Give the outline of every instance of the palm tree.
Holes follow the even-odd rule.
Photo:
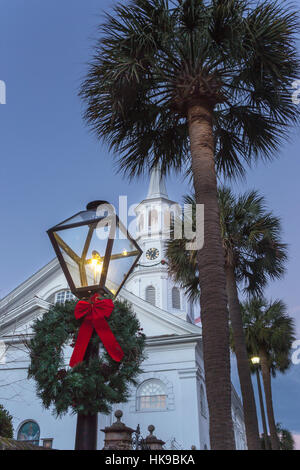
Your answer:
[[[255,191],[251,191],[236,199],[230,190],[226,189],[219,192],[222,237],[225,253],[225,268],[228,303],[233,336],[234,349],[236,356],[243,401],[248,444],[249,449],[260,448],[258,424],[255,401],[248,355],[244,333],[238,291],[238,284],[243,285],[248,293],[261,293],[268,280],[280,277],[283,273],[283,266],[286,258],[285,247],[280,240],[280,221],[265,209],[264,199]]]
[[[263,450],[270,450],[271,448],[269,440],[269,436],[267,428],[267,424],[266,420],[265,409],[262,390],[260,376],[260,367],[257,363],[255,364],[251,364],[250,368],[251,372],[251,373],[256,375],[257,383],[258,394],[259,398],[260,408],[262,424],[263,432],[261,439],[262,447]],[[253,358],[249,358],[250,362]]]
[[[274,415],[271,382],[271,375],[276,376],[276,371],[285,372],[290,365],[290,361],[289,357],[295,336],[294,320],[286,314],[287,306],[280,300],[268,303],[264,298],[254,298],[242,304],[242,314],[246,341],[248,350],[250,354],[254,353],[259,355],[263,380],[268,420],[272,450],[280,450],[280,443],[278,437]]]
[[[233,335],[232,342],[233,348],[237,358],[237,364],[242,393],[248,449],[259,449],[260,445],[258,423],[248,355],[244,334],[241,311],[238,294],[238,285],[243,286],[246,292],[259,294],[270,279],[279,278],[283,273],[286,256],[286,246],[280,242],[280,220],[265,209],[265,199],[255,191],[250,191],[236,198],[228,188],[223,188],[218,191],[218,198],[220,211],[221,233],[225,256],[226,283],[229,311]],[[169,271],[174,277],[194,299],[199,296],[196,253],[185,249],[186,240],[175,240],[168,241],[167,250],[167,255],[169,262]],[[195,199],[186,195],[184,202],[194,209],[192,214],[195,214]]]
[[[277,433],[279,438],[280,444],[280,450],[294,450],[295,448],[295,442],[292,433],[288,430],[282,427],[281,423],[277,423],[276,425]]]
[[[131,0],[127,5],[118,4],[111,15],[107,15],[101,28],[101,36],[86,78],[82,86],[81,95],[86,105],[85,119],[99,138],[106,140],[112,149],[120,154],[119,169],[133,177],[159,164],[164,174],[171,169],[191,169],[197,204],[203,204],[205,212],[204,247],[197,254],[200,278],[204,360],[210,421],[211,448],[216,449],[234,449],[234,438],[231,414],[231,400],[229,334],[223,252],[221,240],[217,191],[216,168],[230,176],[243,173],[245,165],[259,157],[272,158],[291,124],[296,121],[299,111],[290,98],[290,85],[299,75],[299,63],[296,51],[295,38],[298,22],[296,12],[269,0],[254,5],[252,0]]]
[[[282,427],[281,423],[277,423],[276,426],[278,438],[279,440],[280,450],[295,450],[295,442],[292,433],[288,430]],[[261,437],[261,441],[263,450],[268,450],[270,449],[269,436],[267,436],[267,439]]]

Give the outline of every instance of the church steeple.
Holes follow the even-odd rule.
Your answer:
[[[147,196],[135,209],[137,223],[136,238],[143,251],[142,257],[126,283],[126,288],[134,294],[164,310],[171,312],[184,319],[186,318],[187,308],[187,300],[184,294],[168,275],[168,268],[165,262],[165,256],[166,242],[169,236],[170,226],[175,215],[180,211],[180,207],[174,201],[170,200],[167,191],[164,177],[163,177],[159,166],[155,166],[151,172]]]
[[[146,199],[163,198],[169,199],[168,198],[168,196],[165,183],[165,180],[161,173],[160,167],[158,165],[153,168],[151,172],[150,181],[149,185],[148,192]]]

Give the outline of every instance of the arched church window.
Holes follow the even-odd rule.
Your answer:
[[[22,441],[26,441],[31,443],[35,445],[39,445],[40,435],[40,428],[37,422],[32,420],[26,420],[26,421],[22,423],[18,431],[17,436],[17,440]]]
[[[177,287],[173,287],[172,290],[172,308],[176,309],[180,309],[181,307],[180,296],[180,292],[178,288]]]
[[[55,300],[56,303],[64,304],[65,302],[74,300],[75,298],[75,297],[70,290],[64,290],[56,293]]]
[[[0,340],[0,364],[5,364],[6,362],[6,357],[7,347],[5,343],[5,342]]]
[[[158,223],[158,213],[156,209],[152,209],[149,211],[148,218],[148,226],[150,230],[152,227],[156,227]]]
[[[161,381],[157,379],[151,379],[142,383],[139,387],[137,391],[137,411],[159,410],[165,410],[167,406],[167,397],[165,384]]]
[[[145,300],[153,305],[157,304],[156,303],[156,291],[154,286],[148,286],[147,285],[146,290]]]
[[[205,393],[203,385],[201,383],[200,392],[200,407],[201,413],[205,418],[206,416],[206,406]]]
[[[170,230],[170,213],[169,209],[165,209],[167,210],[164,210],[163,215],[163,220],[164,230]]]
[[[168,209],[164,211],[163,215],[164,231],[169,234],[169,236],[173,238],[174,224],[175,217],[174,216],[174,212]]]
[[[140,214],[138,221],[138,231],[141,232],[143,231],[144,225],[144,215],[142,214]]]
[[[172,210],[170,213],[170,227],[171,233],[172,233],[174,229],[175,219],[174,213]]]

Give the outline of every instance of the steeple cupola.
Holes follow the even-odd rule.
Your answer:
[[[151,170],[150,179],[147,196],[136,208],[135,210],[137,218],[137,240],[140,241],[148,239],[157,240],[164,238],[163,234],[166,228],[170,227],[170,221],[173,216],[170,212],[174,213],[175,202],[170,200],[166,188],[165,180],[158,165]]]

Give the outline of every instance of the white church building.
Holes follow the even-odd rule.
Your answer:
[[[199,307],[189,301],[181,288],[175,285],[168,275],[164,257],[166,211],[172,213],[176,202],[169,200],[164,180],[156,168],[151,174],[147,197],[136,207],[137,223],[137,241],[143,250],[143,254],[119,296],[130,302],[147,337],[146,346],[147,357],[142,366],[143,372],[138,379],[138,386],[133,388],[129,401],[124,404],[114,405],[111,415],[98,415],[98,449],[103,448],[103,428],[114,422],[114,411],[120,408],[123,412],[122,421],[135,430],[139,424],[142,435],[146,436],[148,425],[154,425],[156,436],[166,442],[165,449],[190,449],[193,445],[199,450],[210,449],[208,412],[201,340],[201,327]],[[29,362],[28,351],[24,343],[31,338],[31,323],[40,316],[55,302],[63,302],[73,297],[58,262],[55,258],[0,301],[0,401],[13,417],[15,439],[31,440],[43,446],[43,439],[53,439],[53,449],[73,449],[75,440],[76,416],[70,414],[58,419],[51,414],[51,410],[45,410],[36,395],[34,381],[26,379]],[[246,443],[242,404],[236,392],[232,386],[232,411],[237,449],[246,449]],[[66,356],[66,366],[70,360]]]

